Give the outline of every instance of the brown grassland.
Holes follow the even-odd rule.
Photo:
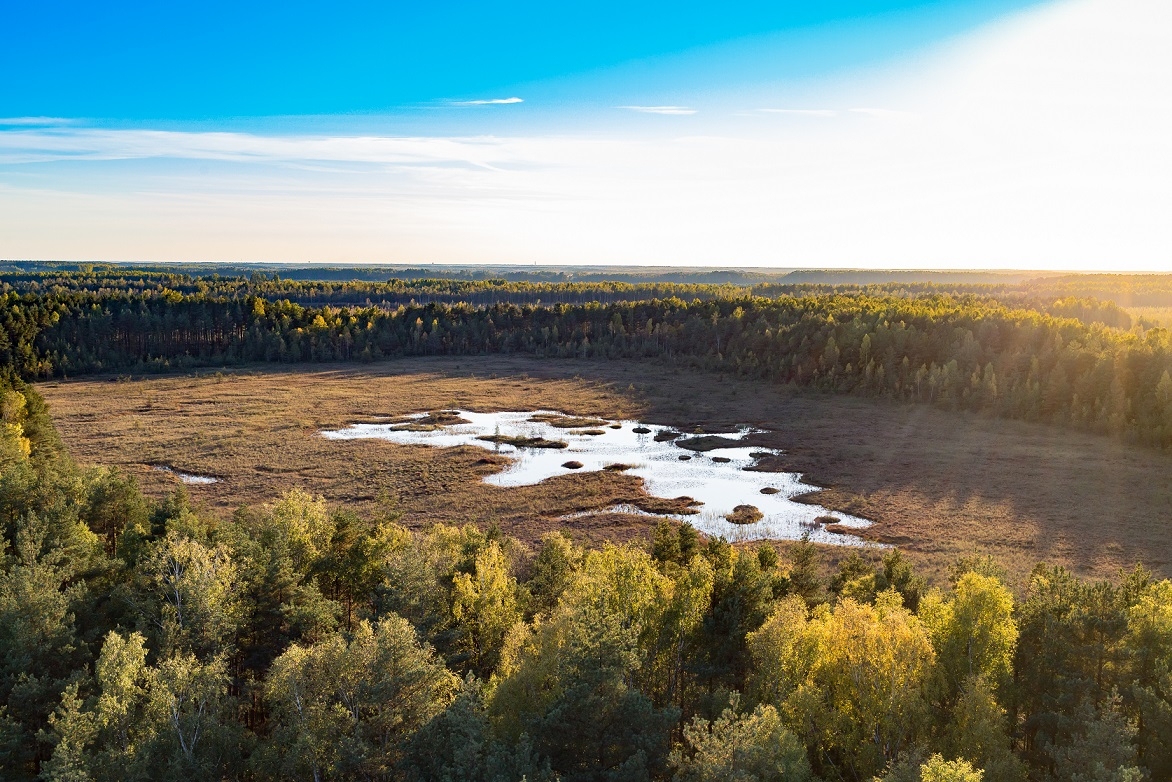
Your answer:
[[[531,487],[504,489],[482,483],[499,458],[480,448],[439,449],[399,446],[372,440],[328,441],[317,435],[323,429],[436,409],[509,410],[552,409],[580,416],[625,417],[716,433],[738,423],[769,429],[753,443],[786,449],[769,467],[803,472],[809,482],[825,487],[812,501],[876,521],[865,537],[898,545],[935,580],[959,555],[992,554],[1019,580],[1037,560],[1068,565],[1080,573],[1106,575],[1140,561],[1165,577],[1172,574],[1172,455],[1086,433],[916,406],[813,393],[653,363],[558,361],[496,357],[410,360],[363,366],[271,367],[130,379],[102,378],[42,383],[39,388],[70,451],[82,463],[115,465],[137,476],[146,493],[158,496],[173,490],[177,479],[151,465],[220,478],[219,484],[189,487],[192,499],[218,513],[270,500],[294,485],[369,515],[394,507],[411,527],[434,522],[492,524],[527,542],[556,527],[588,543],[646,537],[653,523],[646,517],[602,513],[560,522],[559,516],[634,501],[652,510],[638,478],[618,471],[568,474]]]

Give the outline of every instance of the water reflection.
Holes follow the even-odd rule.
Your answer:
[[[819,490],[800,481],[800,475],[746,470],[777,451],[736,444],[755,430],[742,428],[735,432],[700,436],[684,435],[668,427],[635,421],[601,421],[589,428],[581,426],[582,419],[571,419],[553,411],[480,413],[453,410],[417,415],[388,424],[358,424],[321,434],[328,439],[383,439],[394,443],[443,447],[474,445],[509,456],[510,464],[484,480],[501,487],[531,485],[557,475],[622,467],[626,473],[642,477],[646,492],[659,498],[691,497],[700,503],[697,514],[655,514],[686,521],[707,535],[721,535],[730,540],[796,539],[807,533],[813,541],[842,545],[870,545],[857,537],[824,530],[828,516],[845,528],[865,528],[870,521],[792,500],[795,496]],[[740,505],[750,505],[761,511],[760,521],[736,525],[726,519]],[[608,512],[630,512],[624,506]]]

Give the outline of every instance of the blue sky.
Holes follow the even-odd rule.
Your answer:
[[[573,94],[559,91],[557,81],[726,43],[797,31],[805,35],[762,56],[723,69],[718,78],[727,82],[778,80],[812,75],[894,57],[1031,4],[1025,0],[863,0],[683,2],[602,0],[587,2],[303,2],[211,2],[198,3],[57,2],[11,3],[6,6],[0,70],[9,75],[0,97],[4,115],[118,120],[211,120],[246,117],[388,113],[450,101],[507,98],[529,86],[553,103],[609,102],[656,92],[685,93],[696,89],[692,75],[658,71],[651,78],[632,68],[629,80],[609,80],[602,95],[577,80]]]
[[[362,3],[225,3],[8,3],[0,31],[0,257],[86,260],[709,265],[714,266],[1172,270],[1172,4],[1165,0],[828,0],[822,2]]]

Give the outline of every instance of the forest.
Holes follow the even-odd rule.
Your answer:
[[[291,281],[259,274],[228,279],[175,273],[118,271],[30,272],[5,276],[0,309],[0,363],[26,379],[99,373],[138,373],[220,365],[381,360],[403,356],[525,354],[542,357],[629,358],[669,362],[819,390],[903,401],[1086,429],[1160,447],[1172,446],[1172,337],[1168,329],[1133,317],[1113,300],[1071,295],[1077,282],[1053,277],[1014,285],[906,283],[830,286],[818,283],[738,285],[658,282],[549,282],[431,279],[366,282]],[[1117,290],[1164,290],[1167,277],[1117,280]],[[1079,284],[1093,290],[1099,283],[1093,278]]]
[[[10,374],[0,392],[0,525],[0,776],[7,780],[721,780],[1128,781],[1172,779],[1172,585],[1138,568],[1107,581],[1085,581],[1060,568],[1039,565],[1020,589],[988,558],[956,561],[947,584],[931,589],[897,550],[848,557],[828,570],[814,544],[736,546],[665,519],[649,541],[584,550],[560,532],[527,547],[489,527],[405,529],[393,505],[365,518],[296,490],[223,519],[193,508],[182,488],[160,502],[146,499],[132,480],[112,469],[76,466],[65,452],[37,392]]]
[[[0,324],[0,778],[7,780],[272,780],[537,781],[1124,782],[1172,779],[1172,584],[1138,567],[1098,581],[1041,563],[1019,584],[989,557],[958,560],[945,583],[930,585],[897,549],[867,549],[830,564],[814,543],[733,545],[664,519],[649,540],[587,548],[558,531],[528,545],[490,526],[407,528],[392,501],[362,515],[296,489],[221,517],[192,503],[183,488],[157,501],[115,468],[77,465],[66,451],[31,380],[91,373],[138,373],[265,362],[362,362],[423,355],[525,354],[553,358],[633,358],[682,364],[811,389],[1089,429],[1158,448],[1172,445],[1172,336],[1060,277],[1016,283],[628,282],[426,278],[368,282],[203,276],[156,271],[42,269],[3,275]],[[1126,284],[1159,292],[1160,278]]]

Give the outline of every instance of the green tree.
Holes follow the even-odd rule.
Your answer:
[[[401,766],[408,782],[431,782],[436,779],[451,782],[512,782],[523,779],[529,782],[554,782],[557,778],[549,765],[549,760],[538,757],[527,736],[523,736],[515,748],[492,738],[481,683],[469,676],[462,690],[453,703],[413,735]]]
[[[361,620],[351,635],[335,634],[312,646],[293,645],[275,660],[265,684],[265,696],[274,720],[270,739],[257,755],[256,772],[283,778],[310,778],[317,780],[344,778],[391,779],[412,734],[450,704],[459,682],[437,659],[431,649],[421,644],[411,626],[399,616],[387,616],[374,626]]]
[[[869,603],[874,601],[877,593],[877,575],[873,566],[862,558],[856,551],[852,553],[840,562],[837,572],[831,580],[829,585],[831,593],[840,598],[850,598],[860,602]]]
[[[806,756],[805,748],[792,733],[785,729],[777,712],[772,706],[761,705],[750,713],[738,712],[735,698],[733,706],[727,709],[713,723],[698,717],[683,728],[683,742],[673,750],[670,760],[676,782],[811,782],[815,779]]]
[[[820,574],[821,555],[816,545],[810,542],[808,534],[803,534],[802,538],[788,549],[788,557],[790,561],[790,568],[788,576],[790,593],[801,596],[806,602],[808,606],[813,607],[825,601],[825,587]]]
[[[144,532],[149,529],[149,516],[147,506],[133,477],[124,475],[117,470],[97,469],[89,477],[87,502],[83,509],[82,517],[92,530],[103,539],[108,554],[117,554],[118,540],[127,530]]]
[[[654,680],[654,648],[665,624],[665,610],[671,605],[675,582],[661,574],[649,554],[632,547],[608,547],[589,553],[551,618],[530,631],[519,628],[508,638],[488,711],[495,736],[514,746],[527,734],[536,749],[566,781],[640,778],[663,768],[670,748],[669,732],[679,713],[671,708],[657,708],[638,687]]]
[[[979,768],[983,768],[987,782],[1021,782],[1027,777],[1024,765],[1013,753],[1006,712],[997,701],[994,689],[981,676],[971,676],[966,682],[946,726],[944,745],[949,756],[969,761]]]
[[[145,639],[137,632],[126,638],[112,632],[107,635],[95,669],[96,694],[82,703],[76,682],[67,689],[52,721],[55,750],[43,769],[43,779],[89,781],[219,779],[238,772],[243,730],[236,720],[236,704],[228,693],[228,676],[222,658],[205,663],[186,653],[165,659],[154,667],[147,665]]]
[[[916,617],[903,608],[899,594],[886,591],[871,607],[847,598],[832,609],[821,607],[808,616],[804,600],[797,596],[786,598],[758,631],[749,636],[749,647],[756,665],[750,688],[759,701],[776,705],[785,722],[810,748],[815,769],[837,769],[836,775],[870,777],[926,738],[929,721],[928,689],[936,658],[928,635]]]
[[[517,583],[509,573],[509,564],[497,543],[493,542],[481,551],[475,559],[474,572],[457,574],[453,581],[453,618],[461,630],[462,637],[460,645],[469,659],[471,669],[482,676],[487,676],[495,669],[507,631],[521,619],[517,598]]]
[[[882,569],[877,573],[875,587],[877,592],[894,589],[901,595],[905,607],[914,613],[918,613],[920,601],[927,591],[927,582],[923,577],[915,573],[910,563],[899,549],[893,548],[883,555]]]
[[[1053,761],[1053,771],[1057,779],[1072,782],[1140,782],[1145,776],[1136,763],[1137,755],[1133,741],[1136,733],[1135,725],[1126,720],[1121,712],[1118,698],[1112,698],[1097,709],[1088,701],[1084,701],[1073,715],[1076,727],[1069,741],[1047,746],[1047,753]]]
[[[143,570],[149,580],[151,601],[146,608],[158,633],[160,648],[168,654],[176,650],[191,651],[203,657],[212,656],[228,648],[239,624],[239,608],[237,599],[238,571],[230,550],[225,545],[209,546],[180,531],[173,530],[150,547]]]
[[[1124,685],[1129,658],[1127,636],[1129,606],[1139,599],[1148,582],[1147,574],[1140,570],[1125,574],[1120,583],[1081,581],[1064,569],[1038,566],[1031,576],[1029,592],[1016,613],[1020,636],[1015,661],[1015,705],[1022,728],[1024,747],[1029,764],[1043,767],[1051,763],[1042,748],[1049,745],[1062,745],[1074,740],[1075,724],[1070,717],[1086,699],[1098,704]]]
[[[1013,615],[1013,598],[1011,592],[995,578],[970,572],[961,576],[952,595],[948,599],[938,593],[929,594],[921,603],[920,614],[933,642],[950,697],[959,692],[970,677],[978,677],[999,687],[1009,680],[1018,631]]]
[[[722,688],[740,689],[750,666],[746,642],[747,635],[759,628],[768,615],[773,603],[774,585],[772,574],[763,572],[760,558],[750,551],[741,553],[723,539],[709,540],[702,553],[711,571],[711,599],[703,618],[696,644],[699,651],[690,667],[709,689]]]
[[[237,514],[237,524],[244,534],[233,540],[234,557],[240,572],[240,603],[243,620],[239,643],[244,665],[256,674],[266,670],[273,660],[294,641],[311,642],[329,635],[337,625],[340,606],[326,597],[317,584],[315,573],[333,538],[334,531],[326,504],[300,491],[291,491],[278,503]]]
[[[32,777],[45,749],[36,742],[38,733],[46,729],[59,697],[75,672],[84,665],[88,655],[77,630],[77,610],[87,604],[87,586],[79,579],[74,569],[87,563],[69,556],[72,552],[51,537],[53,531],[48,519],[30,513],[22,520],[13,548],[6,545],[0,565],[0,702],[5,708],[5,733],[9,736],[10,748],[0,769],[5,777],[17,780]]]
[[[1130,692],[1137,714],[1137,741],[1140,763],[1146,767],[1154,778],[1172,778],[1172,581],[1164,580],[1148,586],[1128,611],[1126,644],[1128,649],[1131,685]]]
[[[97,779],[113,779],[134,769],[141,774],[144,770],[136,755],[137,744],[144,738],[140,734],[153,672],[147,667],[145,637],[135,632],[125,639],[112,631],[107,635],[95,669],[98,697],[91,713],[96,735],[97,748],[93,755],[92,775]]]
[[[407,532],[389,519],[367,524],[352,513],[334,513],[332,517],[333,531],[328,547],[320,553],[313,567],[325,594],[343,605],[346,629],[351,630],[357,608],[364,614],[368,613],[373,604],[377,590],[384,578],[384,566],[391,553],[407,544]]]
[[[147,778],[168,780],[221,779],[238,770],[241,753],[242,728],[236,720],[236,703],[229,693],[229,678],[224,658],[218,657],[203,663],[192,654],[181,653],[159,663],[152,673],[146,710],[149,722],[148,737],[139,753],[147,760]]]
[[[529,575],[524,585],[527,619],[539,615],[550,615],[572,579],[583,558],[583,552],[565,535],[556,532],[546,534],[542,539],[542,544],[530,567]]]

